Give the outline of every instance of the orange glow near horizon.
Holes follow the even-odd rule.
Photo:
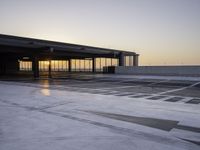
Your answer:
[[[133,51],[140,54],[139,63],[141,65],[200,65],[200,32],[199,28],[200,24],[200,0],[169,0],[165,1],[153,0],[126,0],[126,2],[118,0],[101,1],[95,0],[86,0],[78,1],[60,0],[59,3],[57,1],[39,0],[30,1],[24,0],[2,0],[0,4],[0,19],[3,20],[0,25],[0,33],[4,34],[48,40],[99,47],[109,48],[118,50]]]

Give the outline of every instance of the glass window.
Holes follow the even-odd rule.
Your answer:
[[[80,60],[80,71],[84,71],[85,69],[85,60]]]
[[[133,66],[133,56],[129,56],[129,61],[130,59],[129,63],[129,66]]]
[[[101,71],[103,71],[103,67],[106,66],[105,58],[101,58]]]
[[[125,66],[129,66],[129,56],[125,56]]]
[[[49,67],[49,61],[39,61],[39,70],[42,71],[48,71]]]
[[[92,64],[92,60],[90,60],[89,63],[89,70],[91,73],[93,65]]]
[[[101,58],[96,58],[96,63],[95,61],[96,66],[95,67],[97,72],[101,71]]]
[[[118,66],[118,59],[114,58],[112,58],[112,66]]]
[[[68,61],[63,61],[63,66],[62,70],[65,71],[69,70],[68,69]]]
[[[91,61],[86,59],[85,62],[85,71],[90,71],[90,63],[89,65],[90,62]]]
[[[19,61],[19,70],[22,71],[31,71],[32,69],[32,62],[30,61]]]
[[[75,60],[76,64],[75,62],[76,66],[75,64],[76,70],[77,71],[81,70],[80,69],[80,65],[79,67],[80,64],[78,59]]]
[[[71,61],[71,70],[74,71],[76,70],[76,61],[77,60],[73,59]]]
[[[111,66],[111,58],[106,58],[106,62],[107,62],[106,66]]]

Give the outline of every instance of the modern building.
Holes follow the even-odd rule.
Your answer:
[[[33,76],[37,78],[43,72],[48,72],[51,78],[51,72],[103,72],[107,66],[113,66],[138,66],[138,57],[139,55],[134,52],[95,47],[73,44],[51,41],[36,39],[13,36],[0,34],[0,74],[3,75],[14,73],[25,72],[32,72]]]

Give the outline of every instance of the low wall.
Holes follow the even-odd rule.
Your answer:
[[[136,75],[165,75],[182,76],[200,76],[200,66],[137,66],[133,67],[129,66],[123,67],[125,66],[119,66],[115,67],[115,73],[118,74]]]

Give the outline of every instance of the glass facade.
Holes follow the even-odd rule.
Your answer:
[[[134,65],[133,62],[133,56],[125,56],[125,66],[133,66]]]
[[[39,61],[39,71],[48,71],[49,69],[49,61]]]
[[[51,63],[51,71],[69,71],[69,61],[67,60],[51,60],[51,62],[45,60],[43,61],[39,61],[39,71],[48,71],[49,69],[49,63]],[[92,58],[88,58],[84,59],[71,59],[71,71],[74,72],[92,72],[93,65],[92,60]],[[95,66],[96,72],[101,72],[103,71],[103,67],[108,66],[118,66],[119,62],[117,58],[95,58]],[[32,69],[32,62],[30,61],[20,61],[20,63],[19,67],[20,71],[31,71]],[[128,63],[130,63],[130,60],[127,60]]]
[[[31,71],[32,69],[32,62],[30,61],[19,61],[19,67],[20,71]]]
[[[47,61],[39,61],[39,70],[42,71],[48,71],[49,69],[49,63],[51,63],[51,71],[68,71],[68,63],[70,63],[66,60],[51,60],[51,62]]]
[[[90,58],[86,59],[72,59],[71,62],[71,71],[76,72],[92,72],[92,59]]]
[[[102,72],[103,71],[103,67],[108,66],[118,66],[119,62],[118,63],[118,59],[114,58],[96,58],[96,62],[95,65],[96,63],[95,69],[96,67],[96,72]]]
[[[51,60],[51,70],[54,71],[68,71],[68,61],[66,60]],[[32,69],[32,62],[30,61],[19,61],[19,70],[22,71],[31,71]],[[39,61],[39,70],[42,71],[48,71],[49,69],[49,61]]]
[[[69,62],[66,60],[52,60],[51,63],[51,70],[54,71],[68,71],[69,67],[68,69]]]

